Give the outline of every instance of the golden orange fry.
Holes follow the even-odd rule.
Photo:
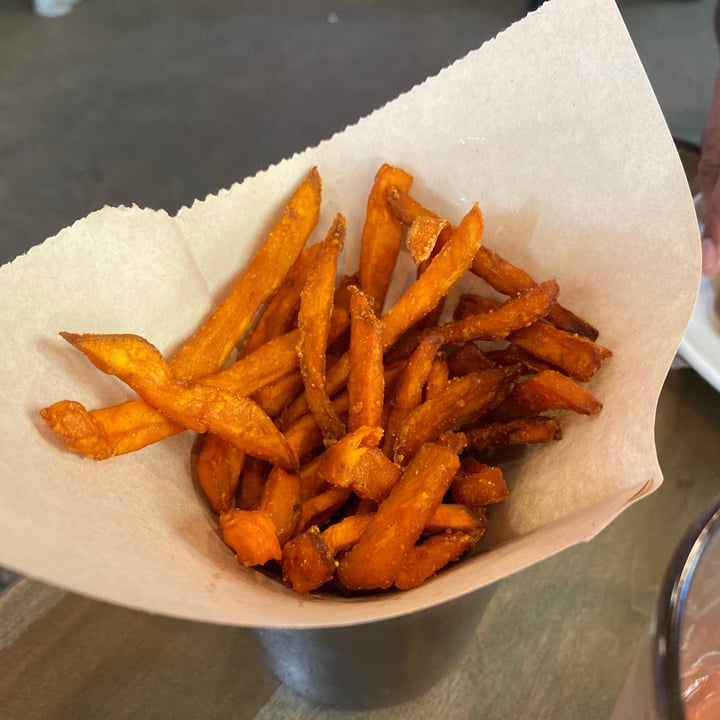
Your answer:
[[[509,491],[503,473],[500,468],[487,465],[472,458],[464,458],[461,469],[452,481],[450,488],[451,496],[455,502],[477,511],[487,505],[501,502],[508,497]]]
[[[395,579],[395,587],[401,590],[408,590],[420,585],[450,563],[458,559],[478,542],[483,532],[475,533],[456,531],[440,533],[429,537],[419,544],[413,547],[406,555]]]
[[[387,193],[390,188],[397,188],[407,192],[410,188],[413,178],[404,171],[385,163],[378,171],[368,198],[366,213],[360,244],[360,289],[372,299],[376,315],[382,312],[386,295],[402,242],[403,230],[402,224],[396,219],[387,204]]]
[[[498,446],[503,446],[544,443],[562,439],[562,433],[560,424],[556,418],[539,415],[532,415],[508,421],[483,423],[465,431],[466,438],[469,446],[478,451]]]
[[[417,217],[410,226],[406,238],[406,245],[416,265],[420,266],[430,258],[440,235],[444,230],[450,228],[450,224],[447,220],[440,218],[423,215]]]
[[[594,415],[602,410],[602,402],[585,388],[561,373],[554,370],[545,370],[517,384],[505,401],[493,411],[493,417],[499,419],[509,419],[531,415],[535,415],[552,410],[566,410],[585,415]]]
[[[279,543],[281,547],[293,536],[300,515],[300,480],[297,474],[285,471],[280,466],[274,466],[271,471],[265,484],[259,507],[268,514],[275,526]]]
[[[344,424],[333,408],[325,386],[326,374],[326,355],[334,298],[338,257],[342,250],[347,228],[344,216],[337,214],[308,275],[307,281],[302,291],[298,319],[299,338],[297,352],[305,386],[305,393],[309,407],[319,426],[325,439],[334,440],[342,436],[346,430]]]
[[[588,382],[606,359],[613,354],[610,350],[586,338],[563,331],[546,322],[539,322],[514,332],[507,337],[509,341],[544,361],[548,362],[577,381]]]
[[[296,593],[305,594],[317,589],[333,578],[335,571],[335,561],[317,527],[313,526],[307,530],[288,541],[282,549],[282,571],[283,579]]]
[[[282,552],[277,538],[275,525],[269,515],[261,510],[250,510],[230,509],[220,514],[220,522],[224,541],[235,553],[237,560],[246,567],[263,565],[272,560],[281,560]]]
[[[378,320],[366,295],[356,288],[350,287],[351,328],[349,354],[349,372],[347,385],[349,397],[348,422],[348,430],[352,431],[363,426],[379,426],[382,421],[384,394],[384,377],[382,335],[382,323]]]
[[[399,429],[405,417],[420,404],[423,398],[423,390],[432,366],[433,361],[442,343],[442,338],[438,335],[430,335],[421,340],[407,362],[406,370],[401,374],[396,387],[395,393],[390,405],[390,410],[386,425],[384,448],[386,454],[391,455]]]

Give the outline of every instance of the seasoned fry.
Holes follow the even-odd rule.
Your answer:
[[[317,589],[333,578],[335,571],[335,561],[317,527],[313,526],[286,543],[282,549],[282,571],[283,579],[296,593],[305,594]]]
[[[498,446],[505,446],[546,443],[562,439],[562,432],[559,421],[555,418],[541,415],[532,415],[504,422],[493,422],[480,424],[464,432],[469,446],[478,451]]]
[[[450,493],[454,501],[477,512],[489,504],[499,503],[508,497],[509,491],[503,473],[500,468],[487,465],[472,458],[464,458],[461,469],[453,479],[450,488]]]
[[[335,219],[308,276],[307,281],[302,291],[298,319],[299,339],[297,349],[308,405],[326,440],[336,440],[344,434],[346,426],[334,410],[325,386],[326,366],[326,353],[333,307],[338,258],[343,246],[347,230],[345,218],[338,214]]]
[[[433,361],[429,375],[426,383],[425,392],[425,397],[429,400],[442,392],[446,388],[449,377],[449,370],[446,356],[443,354],[438,354]]]
[[[447,362],[449,372],[451,377],[455,377],[466,374],[470,372],[476,372],[494,367],[495,363],[489,355],[472,342],[466,342],[449,355]]]
[[[508,381],[508,371],[491,369],[456,378],[448,383],[445,390],[421,404],[407,416],[397,434],[393,454],[396,463],[405,464],[420,449],[423,444],[437,440],[444,431],[456,430],[476,420],[484,413],[498,405],[512,386]]]
[[[220,514],[220,522],[224,541],[235,553],[237,560],[246,567],[263,565],[272,560],[281,560],[282,556],[281,548],[277,538],[275,526],[269,515],[261,510],[250,510],[230,509]]]
[[[602,402],[585,388],[561,373],[553,370],[546,370],[518,383],[504,402],[493,411],[493,416],[502,419],[509,419],[531,415],[536,415],[551,410],[567,410],[585,415],[594,415],[602,410]]]
[[[382,323],[378,320],[366,295],[356,288],[350,287],[351,335],[350,333],[348,390],[349,398],[348,421],[348,430],[352,431],[363,426],[380,426],[382,422],[384,395],[384,377],[382,335]]]
[[[271,471],[266,482],[258,509],[265,511],[271,519],[275,527],[279,543],[281,547],[293,536],[300,514],[300,480],[298,474],[287,472],[276,465]]]
[[[352,471],[351,480],[351,486],[354,493],[361,499],[376,502],[380,502],[387,497],[402,475],[402,470],[400,466],[394,463],[377,447],[366,448]]]
[[[297,532],[302,533],[309,527],[313,525],[323,526],[333,514],[340,510],[350,497],[353,492],[349,489],[331,486],[320,494],[301,503],[300,514],[297,525]]]
[[[102,335],[61,333],[68,342],[83,352],[98,369],[117,376],[135,390],[147,403],[186,428],[201,432],[213,432],[247,453],[291,469],[297,466],[297,460],[284,437],[258,405],[247,398],[196,383],[174,379],[171,369],[157,349],[145,340],[135,335]]]
[[[218,514],[233,507],[235,495],[245,460],[245,452],[216,435],[207,432],[202,438],[196,462],[196,471],[199,484],[211,509]]]
[[[482,533],[477,534],[462,532],[445,532],[437,535],[433,535],[411,549],[404,558],[395,580],[395,586],[400,590],[408,590],[420,585],[448,564],[458,559],[474,545],[479,540]]]
[[[337,571],[338,581],[346,588],[352,590],[369,590],[387,588],[393,584],[406,554],[419,537],[427,521],[440,503],[460,465],[459,457],[447,447],[427,442],[420,449],[387,499],[383,501],[356,545],[340,560]]]
[[[385,163],[377,173],[368,198],[366,216],[361,237],[360,252],[360,288],[373,302],[375,314],[381,314],[392,274],[402,242],[403,229],[401,224],[394,216],[387,204],[387,191],[393,187],[408,192],[414,178],[404,171]]]
[[[586,338],[560,330],[548,323],[539,322],[514,332],[508,337],[509,341],[540,359],[550,363],[577,381],[588,382],[606,359],[613,354],[610,350]]]

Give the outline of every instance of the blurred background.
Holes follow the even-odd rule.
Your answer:
[[[5,263],[103,204],[135,204],[173,211],[332,135],[470,51],[527,14],[528,0],[363,0],[277,0],[265,4],[247,0],[146,0],[136,3],[107,0],[80,0],[66,16],[50,18],[33,14],[31,0],[4,0],[0,5],[0,263]],[[699,143],[718,58],[712,23],[714,0],[620,0],[619,6],[673,133],[679,140]],[[47,6],[67,0],[35,0]]]

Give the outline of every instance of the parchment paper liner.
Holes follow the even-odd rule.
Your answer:
[[[197,620],[252,626],[328,626],[364,622],[410,612],[467,593],[595,535],[630,504],[661,484],[652,431],[657,397],[693,306],[699,281],[699,242],[694,210],[683,171],[660,110],[614,2],[607,0],[554,0],[457,63],[336,136],[171,217],[166,212],[135,208],[105,208],[88,216],[0,270],[5,346],[2,362],[2,443],[0,485],[0,563],[28,575],[109,602]],[[486,215],[486,242],[541,279],[556,277],[563,302],[601,328],[600,341],[616,353],[590,384],[606,405],[600,417],[568,417],[562,442],[530,451],[507,468],[512,498],[494,512],[484,551],[415,590],[350,600],[326,596],[302,598],[262,574],[240,568],[218,537],[216,524],[190,482],[189,450],[194,438],[189,432],[135,454],[98,463],[63,452],[38,417],[39,408],[68,396],[94,407],[129,397],[121,383],[100,373],[56,336],[58,331],[139,332],[168,352],[199,322],[253,249],[292,189],[313,164],[318,166],[324,182],[324,214],[317,232],[324,233],[335,211],[346,214],[351,232],[345,258],[348,268],[356,268],[358,236],[371,179],[383,160],[397,164],[415,175],[414,195],[456,222],[476,199]]]

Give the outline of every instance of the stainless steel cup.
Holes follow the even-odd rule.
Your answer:
[[[349,709],[364,709],[390,706],[409,700],[426,692],[457,665],[470,641],[494,590],[491,586],[436,606],[400,617],[358,625],[312,629],[259,629],[255,631],[255,638],[267,663],[281,682],[305,697],[322,704]]]

